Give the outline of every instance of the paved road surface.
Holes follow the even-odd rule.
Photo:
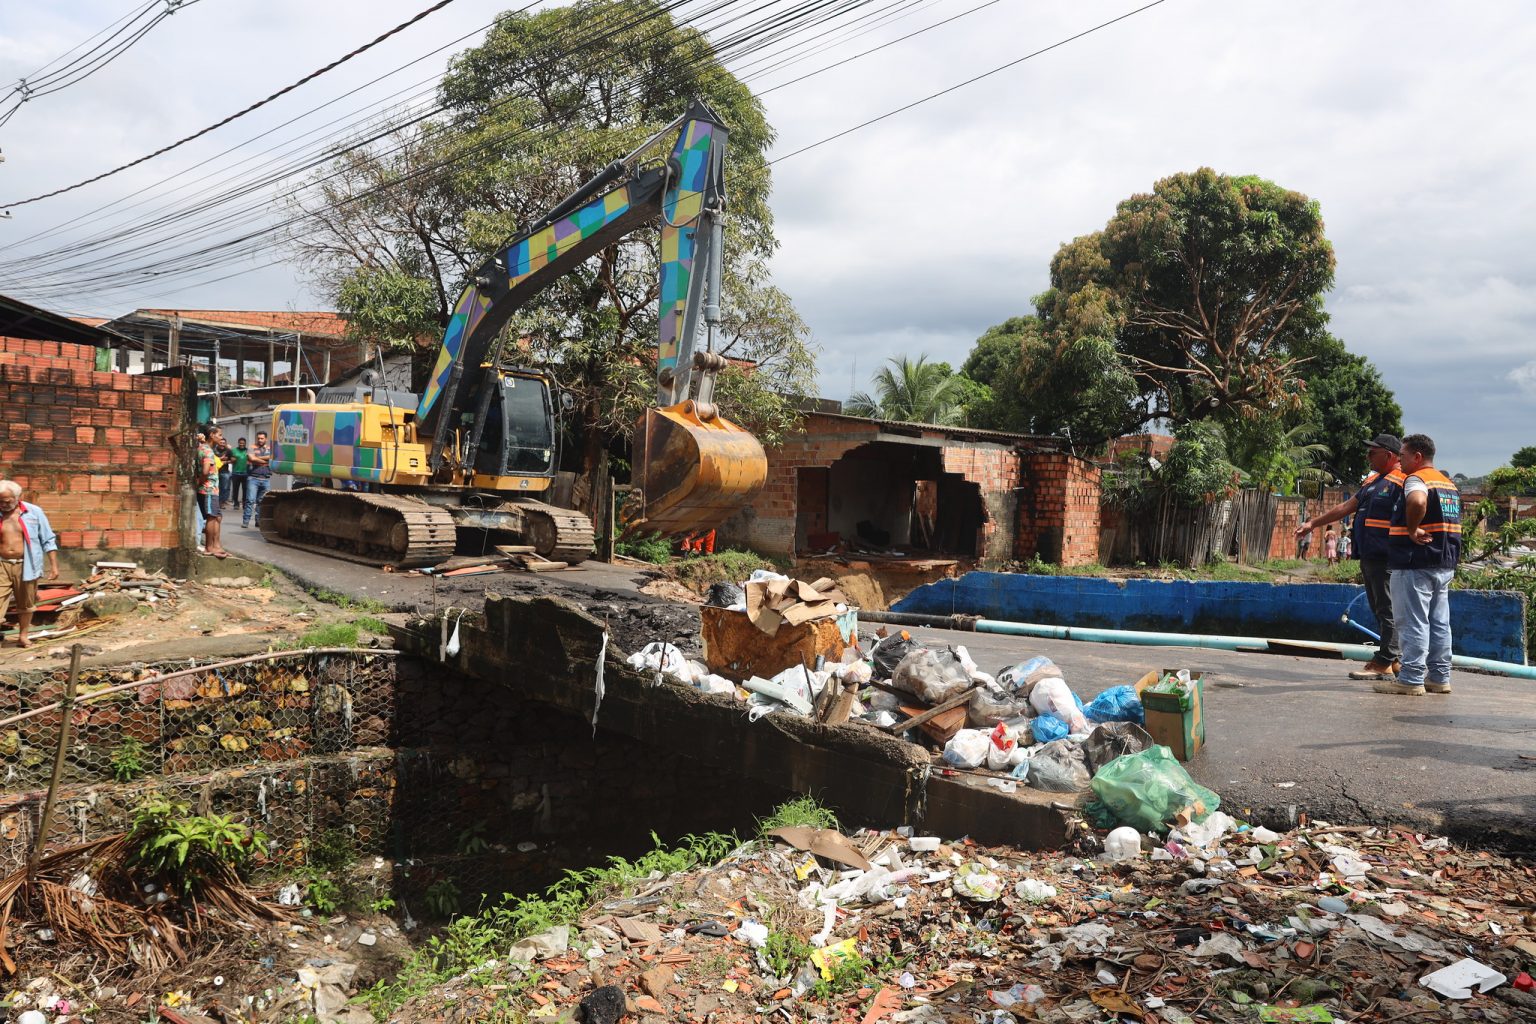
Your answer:
[[[920,629],[913,632],[937,643],[965,644],[982,668],[991,672],[1039,653],[1052,658],[1084,701],[1110,686],[1131,683],[1149,669],[1183,667],[1206,672],[1205,709],[1208,747],[1189,765],[1197,779],[1222,795],[1224,806],[1276,827],[1286,827],[1301,815],[1338,822],[1398,823],[1528,852],[1536,848],[1536,682],[1458,672],[1453,695],[1406,698],[1371,693],[1368,684],[1348,680],[1346,662],[1193,649],[1137,647]],[[386,574],[371,568],[265,543],[255,531],[236,527],[225,532],[230,551],[275,566],[309,584],[403,608],[433,608],[432,584],[426,577]],[[562,573],[551,585],[632,591],[640,578],[635,570],[589,562],[581,572]]]

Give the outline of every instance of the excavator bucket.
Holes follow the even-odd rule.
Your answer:
[[[642,425],[641,484],[644,501],[643,518],[632,527],[641,532],[655,532],[670,537],[683,536],[715,529],[751,500],[766,480],[767,462],[762,446],[753,434],[721,417],[702,419],[693,400],[665,408],[649,410]]]

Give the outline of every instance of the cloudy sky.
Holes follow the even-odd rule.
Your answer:
[[[795,151],[1140,7],[1136,0],[1057,3],[978,0],[913,0],[905,14],[851,40],[828,36],[824,51],[783,73],[748,79],[759,90],[958,14],[954,22],[764,96],[777,135],[774,206],[782,247],[774,266],[821,347],[821,392],[842,398],[894,354],[924,354],[958,363],[987,326],[1028,311],[1059,243],[1103,226],[1117,202],[1168,174],[1207,165],[1228,173],[1257,173],[1319,199],[1339,258],[1338,282],[1328,301],[1337,335],[1376,363],[1404,406],[1406,429],[1434,435],[1446,470],[1481,474],[1536,438],[1536,208],[1529,185],[1536,142],[1527,125],[1536,106],[1536,21],[1518,0],[1496,3],[1169,0],[1124,21],[805,153]],[[27,102],[0,131],[0,204],[93,176],[212,123],[417,13],[426,0],[198,0],[164,21],[114,63],[80,84]],[[436,75],[458,44],[370,87],[366,82],[483,27],[505,4],[458,0],[405,33],[238,123],[112,179],[22,208],[0,226],[0,262],[148,216],[157,205],[209,185],[199,175],[240,172],[287,139]],[[113,315],[141,306],[289,309],[324,305],[276,250],[242,265],[108,289],[79,285],[62,294],[33,291],[35,276],[0,276],[0,289],[68,312]],[[0,83],[14,83],[147,0],[43,0],[0,4]],[[265,209],[208,229],[215,242],[262,223]],[[359,86],[361,91],[284,129],[281,123]],[[198,163],[276,127],[212,164]]]

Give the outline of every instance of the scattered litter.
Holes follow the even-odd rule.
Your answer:
[[[1422,977],[1418,981],[1423,985],[1449,998],[1458,1000],[1471,998],[1474,989],[1480,993],[1489,991],[1508,982],[1505,975],[1475,960],[1465,958]]]

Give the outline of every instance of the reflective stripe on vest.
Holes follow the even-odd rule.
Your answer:
[[[1386,474],[1372,473],[1362,484],[1357,496],[1363,496],[1357,507],[1353,528],[1353,557],[1365,560],[1385,560],[1388,556],[1390,517],[1406,477],[1398,467]]]
[[[1411,537],[1406,522],[1406,490],[1394,508],[1389,534],[1389,567],[1396,569],[1440,569],[1453,568],[1458,564],[1461,544],[1460,495],[1456,485],[1444,474],[1431,466],[1412,474],[1422,481],[1428,489],[1425,512],[1419,527],[1431,537],[1427,544],[1416,543]]]

